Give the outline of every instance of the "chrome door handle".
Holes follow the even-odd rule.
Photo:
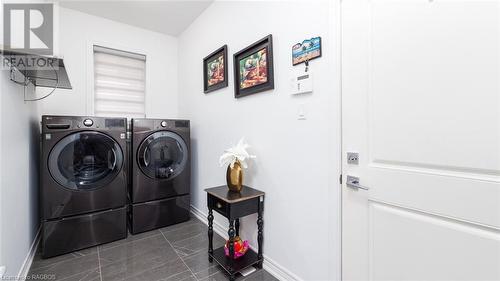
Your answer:
[[[354,189],[358,189],[369,190],[369,188],[360,184],[359,182],[359,178],[357,177],[347,175],[346,182],[346,186]]]

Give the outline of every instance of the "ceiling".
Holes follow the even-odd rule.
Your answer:
[[[214,0],[187,0],[141,1],[80,1],[60,0],[60,6],[76,10],[93,15],[135,26],[173,36],[177,36],[189,26]]]

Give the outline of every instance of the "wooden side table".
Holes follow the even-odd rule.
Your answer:
[[[217,187],[205,189],[207,193],[208,217],[208,233],[209,245],[208,250],[210,262],[216,261],[230,276],[230,280],[235,280],[235,274],[255,264],[258,268],[262,268],[263,258],[262,243],[263,245],[263,222],[264,192],[245,186],[244,185],[240,193],[229,191],[226,185]],[[258,217],[257,221],[258,231],[257,239],[258,245],[258,251],[256,254],[252,249],[248,249],[244,256],[234,260],[234,238],[239,235],[240,218],[254,213],[258,213]],[[229,257],[225,256],[224,246],[213,250],[213,211],[214,210],[229,220],[229,228],[228,232],[229,240]]]

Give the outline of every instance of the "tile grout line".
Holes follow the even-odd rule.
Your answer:
[[[188,269],[191,273],[195,279],[196,280],[198,281],[198,279],[191,269],[180,256],[175,250],[174,246],[170,243],[163,233],[163,232],[160,231],[165,240],[170,246],[174,251],[174,252],[182,262]]]
[[[103,281],[102,276],[102,271],[100,259],[100,255],[99,250],[100,246],[97,246],[97,251],[98,263],[98,267],[100,279],[100,281]]]

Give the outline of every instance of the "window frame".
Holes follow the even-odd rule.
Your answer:
[[[148,58],[150,57],[149,53],[145,50],[108,42],[92,40],[87,41],[87,56],[85,70],[86,79],[85,100],[85,115],[91,116],[95,116],[95,77],[94,54],[94,46],[111,49],[144,56],[145,58],[145,85],[144,98],[145,118],[147,118],[150,113],[150,104],[148,96],[151,85],[148,73],[151,73],[150,68],[150,64]]]

